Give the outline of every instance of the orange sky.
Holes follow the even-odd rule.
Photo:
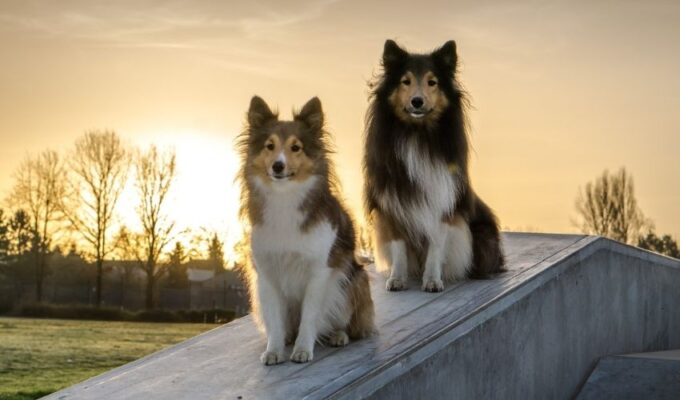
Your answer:
[[[237,161],[231,149],[251,96],[257,93],[290,117],[290,110],[317,94],[321,99],[338,148],[337,163],[348,201],[358,213],[360,204],[363,117],[367,104],[366,82],[376,70],[385,38],[394,38],[411,50],[427,51],[453,38],[458,44],[462,80],[472,99],[472,178],[478,192],[498,211],[503,227],[571,233],[577,188],[609,168],[627,167],[634,176],[639,204],[660,232],[680,236],[680,168],[677,159],[680,148],[680,35],[680,3],[672,1],[552,2],[450,2],[340,1],[306,2],[182,2],[2,1],[0,12],[0,198],[6,195],[11,185],[11,174],[25,154],[52,148],[66,151],[87,128],[115,129],[129,144],[143,146],[152,142],[177,149],[179,174],[171,210],[183,226],[202,226],[222,232],[233,231],[238,197],[232,183]],[[129,218],[131,204],[128,198],[123,205]]]

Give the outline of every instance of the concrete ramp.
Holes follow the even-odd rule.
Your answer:
[[[49,399],[218,399],[375,398],[384,399],[451,398],[472,399],[567,399],[576,396],[601,356],[680,348],[680,262],[605,239],[588,236],[508,233],[503,238],[509,271],[490,280],[468,281],[448,287],[443,293],[422,293],[416,281],[407,292],[392,293],[384,291],[384,279],[373,273],[373,290],[379,334],[371,339],[355,342],[342,349],[317,347],[314,362],[306,364],[286,363],[272,367],[263,367],[258,358],[265,347],[265,340],[256,329],[251,317],[245,317],[174,346],[51,395]]]

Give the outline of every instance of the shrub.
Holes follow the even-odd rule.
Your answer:
[[[135,312],[111,307],[102,307],[98,308],[84,305],[60,305],[38,304],[25,304],[7,315],[21,317],[90,320],[146,322],[176,322],[199,323],[227,323],[236,317],[234,311],[220,309],[198,310],[181,310],[175,311],[158,309]]]
[[[135,314],[134,317],[136,321],[145,322],[188,322],[182,318],[178,312],[171,311],[159,309],[154,309],[150,310],[141,311]]]
[[[28,304],[18,307],[17,316],[39,318],[74,319],[96,320],[113,321],[118,320],[123,321],[128,320],[128,316],[129,312],[113,308],[104,307],[98,308],[81,305],[58,305],[36,304]]]

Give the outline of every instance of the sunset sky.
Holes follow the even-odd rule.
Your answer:
[[[637,198],[644,213],[655,222],[657,232],[680,236],[680,78],[680,3],[676,1],[526,1],[522,2],[304,1],[14,1],[0,1],[0,199],[6,196],[12,184],[11,175],[25,155],[51,148],[66,152],[87,129],[113,129],[130,145],[143,147],[152,143],[177,149],[179,174],[170,210],[183,227],[203,226],[229,236],[235,229],[238,192],[232,182],[239,163],[232,149],[233,139],[241,130],[249,99],[256,93],[278,108],[284,118],[314,95],[321,98],[337,147],[336,161],[347,199],[360,221],[362,135],[367,99],[367,82],[377,70],[384,40],[391,37],[412,51],[428,51],[453,38],[458,44],[461,80],[471,97],[472,180],[479,194],[498,212],[503,227],[518,230],[573,232],[574,202],[578,189],[606,169],[614,170],[625,165],[635,178]],[[121,202],[123,218],[131,218],[131,198]]]

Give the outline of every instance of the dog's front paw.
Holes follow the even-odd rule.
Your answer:
[[[434,293],[435,292],[439,292],[443,291],[444,287],[443,281],[440,279],[435,279],[429,278],[431,279],[425,279],[423,280],[422,289],[423,291],[428,292]]]
[[[406,284],[406,280],[398,277],[391,277],[387,279],[386,284],[386,290],[391,291],[399,291],[404,290],[407,288]]]
[[[328,344],[333,347],[341,347],[346,346],[349,342],[349,338],[346,332],[341,330],[339,330],[334,332],[330,335],[328,340]]]
[[[282,353],[273,351],[265,351],[261,356],[260,358],[262,363],[269,366],[271,365],[275,365],[281,363],[285,361],[284,355]]]
[[[312,350],[296,349],[294,349],[291,355],[290,360],[297,363],[305,363],[310,361],[313,359],[313,355]]]

